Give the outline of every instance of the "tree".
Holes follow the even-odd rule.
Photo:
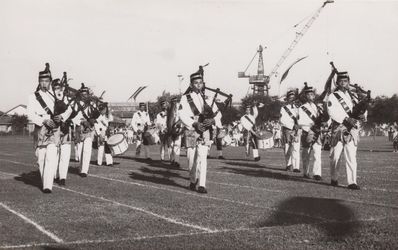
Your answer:
[[[254,105],[254,103],[263,103],[265,107],[259,108],[259,114],[256,120],[257,124],[262,124],[268,121],[278,119],[279,117],[280,109],[282,105],[282,102],[278,101],[276,97],[272,97],[266,96],[259,94],[255,95],[249,95],[243,98],[242,98],[240,110],[242,115],[245,113],[245,108],[247,104],[252,105]]]
[[[14,133],[23,133],[24,130],[28,123],[28,117],[25,115],[20,115],[14,114],[11,118],[11,123],[12,129]]]

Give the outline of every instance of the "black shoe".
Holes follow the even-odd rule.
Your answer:
[[[87,174],[85,173],[81,173],[79,174],[81,178],[82,176],[83,178],[87,177]]]
[[[305,174],[302,176],[306,179],[311,179],[310,175],[306,174]]]
[[[197,191],[198,193],[202,193],[206,194],[207,192],[206,188],[202,186],[199,186]]]
[[[318,181],[321,181],[322,179],[323,178],[319,175],[314,175],[314,179]]]
[[[356,190],[360,190],[360,187],[356,184],[350,184],[349,186],[348,184],[348,189]]]
[[[108,164],[105,166],[109,167],[113,167],[113,164]]]
[[[286,168],[286,171],[291,171],[292,167],[292,165],[288,165]]]
[[[44,193],[48,194],[53,192],[49,189],[45,189],[44,188],[43,193]]]
[[[260,161],[260,157],[256,157],[255,156],[254,161]]]
[[[338,185],[338,181],[336,180],[331,180],[331,185],[335,187],[339,186]]]
[[[190,187],[189,185],[190,190],[195,191],[196,191],[196,183],[190,183]]]
[[[225,158],[222,156],[218,156],[218,159],[224,160]]]
[[[149,157],[146,158],[147,161],[151,161],[152,159]]]
[[[59,178],[55,178],[54,181],[55,183],[59,183],[60,179]]]
[[[180,167],[180,164],[178,162],[175,162],[174,161],[173,166],[178,167]]]
[[[59,182],[60,187],[61,186],[65,186],[66,182],[66,180],[65,179],[61,179]]]
[[[298,173],[302,172],[298,169],[293,169],[293,172]]]

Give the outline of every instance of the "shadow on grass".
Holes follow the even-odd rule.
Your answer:
[[[15,180],[20,181],[26,184],[26,185],[30,185],[36,187],[41,190],[42,190],[42,183],[40,174],[39,170],[35,170],[37,171],[32,171],[28,173],[23,173],[18,176],[14,177]]]
[[[149,168],[143,167],[141,167],[140,170],[143,174],[135,172],[130,173],[129,175],[131,179],[137,180],[159,184],[170,186],[173,186],[185,189],[188,189],[188,185],[182,185],[174,181],[173,178],[178,178],[182,179],[187,180],[187,184],[189,179],[189,178],[181,176],[180,174],[166,170],[154,170]]]
[[[320,181],[316,181],[312,179],[305,179],[301,176],[296,176],[288,174],[291,172],[282,171],[284,172],[275,172],[271,170],[281,170],[283,169],[275,168],[263,167],[261,166],[253,168],[253,164],[247,163],[241,163],[225,162],[225,164],[235,166],[244,167],[247,169],[228,167],[222,167],[219,169],[225,170],[230,173],[238,174],[255,177],[262,177],[280,180],[292,181],[299,182],[307,183],[311,183],[328,186],[331,184]]]
[[[276,210],[268,219],[256,223],[255,227],[288,226],[302,224],[313,224],[313,226],[319,229],[326,235],[329,240],[339,240],[347,237],[355,233],[359,229],[360,225],[353,210],[347,206],[343,204],[340,200],[309,197],[293,197],[279,203]]]
[[[128,156],[117,156],[117,158],[128,160],[132,160],[140,163],[144,163],[150,166],[151,167],[160,168],[169,170],[186,171],[188,171],[187,170],[180,167],[176,167],[169,164],[171,163],[162,162],[161,160],[149,160],[141,158],[137,158]]]

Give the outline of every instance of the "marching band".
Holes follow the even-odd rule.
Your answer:
[[[39,73],[39,81],[36,91],[29,96],[28,117],[35,125],[35,150],[44,193],[51,193],[54,180],[60,185],[65,185],[69,166],[73,141],[75,152],[75,160],[80,162],[79,176],[88,177],[93,147],[97,150],[97,165],[102,166],[104,154],[106,166],[113,166],[113,155],[123,154],[129,148],[125,135],[118,133],[111,135],[110,124],[112,116],[107,103],[100,98],[95,98],[87,87],[82,83],[79,91],[69,87],[65,72],[62,79],[52,79],[49,63],[44,70]],[[315,89],[306,84],[300,95],[294,90],[289,90],[286,94],[286,102],[280,109],[279,125],[274,128],[280,128],[280,132],[271,128],[271,134],[279,134],[283,148],[286,169],[300,174],[300,149],[302,162],[303,178],[322,181],[321,154],[324,128],[330,126],[331,134],[330,143],[331,149],[330,158],[331,186],[338,186],[338,163],[342,152],[344,151],[348,188],[356,190],[360,188],[357,182],[357,167],[356,154],[361,123],[366,120],[367,106],[370,99],[370,91],[352,91],[348,72],[337,72],[333,65],[332,75],[337,74],[336,89],[317,99]],[[222,152],[224,138],[235,139],[233,133],[228,136],[228,129],[221,124],[222,110],[217,95],[228,97],[223,106],[229,106],[233,95],[228,95],[219,90],[207,87],[203,78],[203,65],[198,71],[190,75],[190,86],[180,98],[174,96],[169,103],[165,100],[160,102],[160,111],[152,124],[146,103],[139,103],[139,110],[134,113],[130,125],[136,137],[136,154],[138,158],[143,150],[145,159],[151,160],[149,146],[157,143],[155,137],[159,137],[160,151],[160,160],[164,163],[166,153],[172,167],[180,167],[180,154],[182,143],[185,147],[188,163],[186,167],[189,172],[189,189],[204,194],[208,192],[206,185],[208,154],[213,143],[217,145],[218,159],[224,160]],[[230,129],[243,131],[246,153],[249,157],[251,147],[254,161],[260,161],[259,142],[261,135],[256,119],[263,105],[256,102],[245,105],[245,114],[241,117],[239,122],[229,125]],[[311,166],[310,162],[312,152],[315,158]],[[214,94],[213,99],[208,92]]]

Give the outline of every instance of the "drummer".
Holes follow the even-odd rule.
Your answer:
[[[150,124],[151,126],[149,115],[146,110],[146,106],[144,102],[140,102],[142,103],[139,103],[139,109],[138,111],[134,113],[131,123],[133,130],[136,134],[137,135],[136,148],[136,157],[140,156],[141,150],[141,148],[143,148],[146,160],[151,160],[150,155],[149,149],[146,144],[147,143],[143,143],[143,134],[147,129]]]
[[[167,134],[167,123],[166,125],[167,117],[167,104],[165,100],[160,101],[161,110],[162,111],[157,114],[155,123],[157,128],[159,132],[160,146],[160,155],[161,161],[164,161],[164,157],[167,143],[166,132]]]
[[[107,102],[99,104],[99,107],[100,115],[97,119],[97,121],[94,125],[97,138],[98,147],[97,156],[97,163],[99,167],[100,165],[101,167],[104,154],[105,151],[105,154],[106,166],[113,166],[113,160],[110,148],[108,144],[107,145],[107,140],[110,135],[109,129],[109,122],[113,121],[112,116],[109,112],[108,107],[108,103],[105,103]]]
[[[254,147],[253,148],[252,153],[253,151],[253,157],[255,161],[259,161],[260,159],[257,142],[257,136],[255,130],[255,121],[258,115],[258,110],[256,105],[253,106],[248,104],[245,109],[245,113],[246,114],[241,117],[240,121],[244,129],[245,140],[246,144],[246,155],[248,156],[250,152],[250,146]]]

